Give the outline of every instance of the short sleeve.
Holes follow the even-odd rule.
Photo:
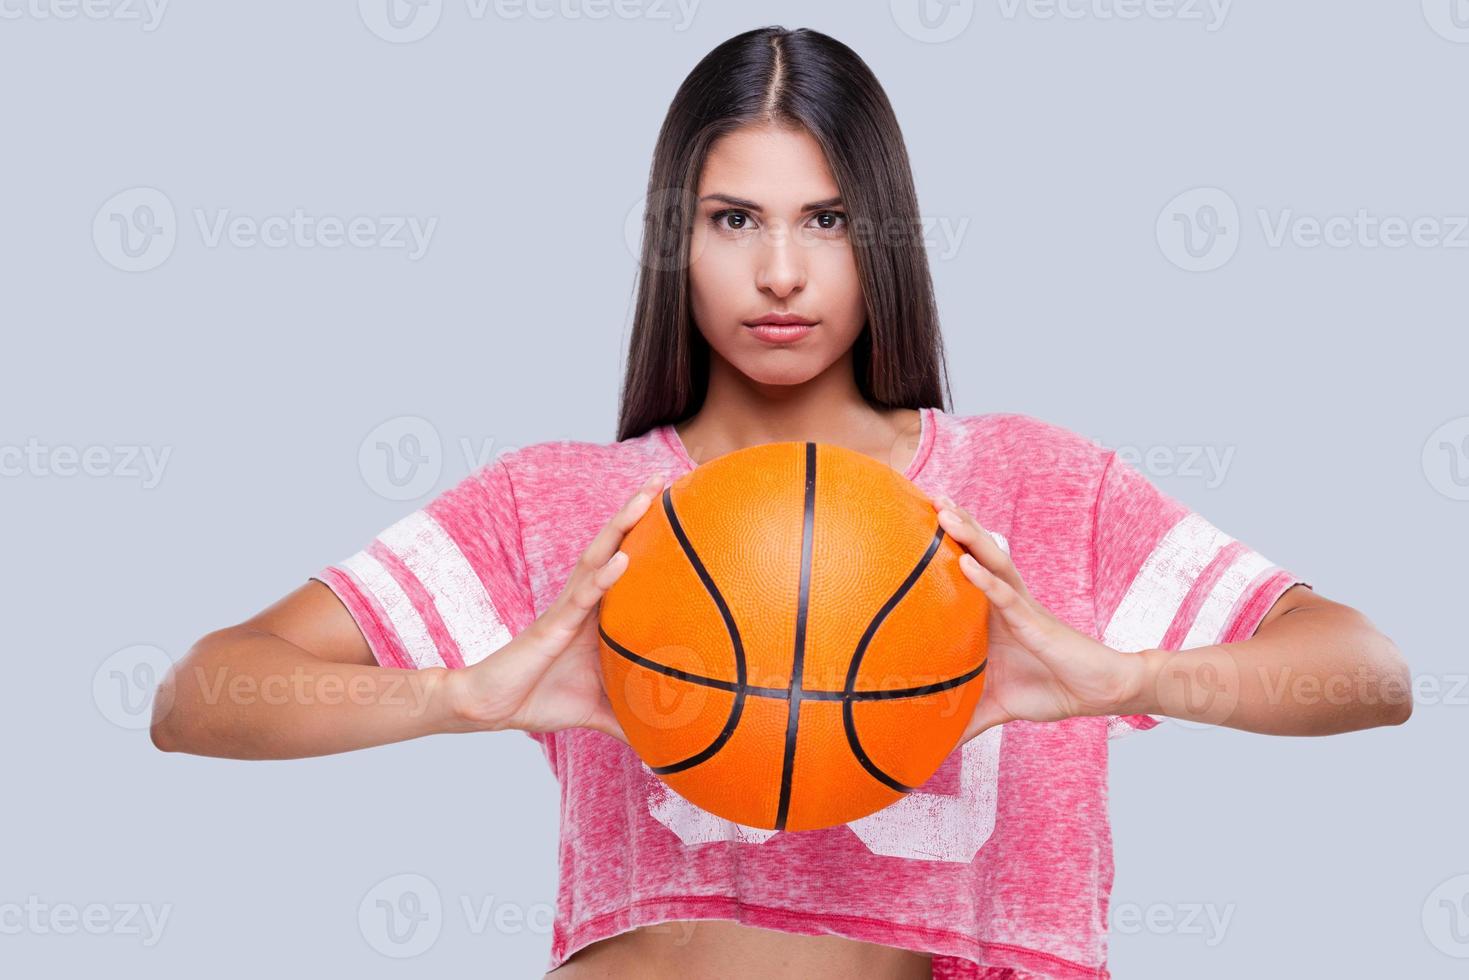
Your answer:
[[[421,508],[394,522],[358,551],[314,575],[337,595],[354,618],[380,666],[413,669],[428,667],[459,668],[480,661],[504,645],[534,619],[532,602],[513,487],[503,457],[483,466]]]
[[[1251,636],[1276,600],[1294,584],[1310,584],[1212,525],[1207,519],[1161,491],[1113,451],[1108,456],[1098,489],[1092,533],[1093,598],[1098,634],[1107,646],[1126,653],[1156,648],[1173,651],[1243,640]],[[1108,735],[1113,737],[1156,726],[1161,719],[1152,715],[1109,716]]]

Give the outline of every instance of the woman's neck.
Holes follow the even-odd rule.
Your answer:
[[[871,455],[895,466],[894,452],[910,461],[913,451],[895,450],[894,446],[911,442],[915,451],[919,417],[915,409],[877,409],[863,398],[854,381],[850,351],[821,374],[798,385],[766,385],[745,376],[715,355],[711,358],[710,386],[698,414],[674,427],[695,464],[749,446],[782,441],[814,441],[842,446]]]

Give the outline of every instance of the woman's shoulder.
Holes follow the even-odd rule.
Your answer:
[[[1112,451],[1097,440],[1050,420],[1019,412],[993,412],[984,414],[952,415],[941,413],[965,449],[1001,456],[1012,463],[1069,464],[1092,467],[1104,464]]]
[[[675,462],[672,450],[661,437],[658,429],[654,428],[636,437],[610,442],[566,438],[545,440],[503,450],[496,458],[496,463],[502,463],[514,482],[550,481],[563,482],[573,478],[583,480],[594,479],[609,492],[614,492],[620,479],[632,480],[634,486],[651,474],[653,468],[660,466],[670,470]]]

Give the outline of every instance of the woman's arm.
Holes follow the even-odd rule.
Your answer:
[[[1158,714],[1266,734],[1287,735],[1325,735],[1405,722],[1412,714],[1411,675],[1398,647],[1357,610],[1320,596],[1300,584],[1284,592],[1250,638],[1230,644],[1203,646],[1175,652],[1157,649],[1124,655],[1133,671],[1129,692],[1114,714]]]
[[[248,621],[207,634],[168,673],[156,693],[151,733],[154,745],[163,750],[240,759],[283,759],[332,754],[444,732],[468,730],[448,702],[445,667],[410,670],[379,667],[353,618],[323,583],[310,581]]]
[[[325,584],[314,579],[246,622],[205,635],[167,675],[156,693],[151,731],[154,745],[163,750],[242,759],[286,759],[337,753],[434,734],[520,729],[535,733],[582,726],[627,741],[600,680],[598,626],[601,598],[627,567],[628,556],[619,549],[623,539],[657,497],[665,479],[660,473],[647,479],[601,529],[576,562],[560,594],[534,621],[508,642],[467,666],[402,669],[379,666],[354,617]]]
[[[1404,722],[1412,713],[1410,672],[1397,647],[1359,612],[1301,587],[1287,589],[1248,640],[1176,651],[1119,652],[1061,622],[1030,594],[1008,554],[974,518],[947,497],[934,498],[942,525],[966,551],[960,567],[991,604],[988,681],[963,740],[1011,719],[1050,721],[1072,716],[1154,714],[1268,734],[1323,735]]]

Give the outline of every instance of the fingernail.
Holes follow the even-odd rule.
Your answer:
[[[957,513],[946,508],[940,510],[938,516],[939,520],[943,523],[950,524],[954,524],[959,523],[961,519]]]

